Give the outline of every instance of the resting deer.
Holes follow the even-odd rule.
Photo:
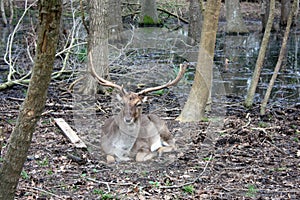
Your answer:
[[[115,158],[122,161],[130,160],[133,156],[139,162],[151,159],[158,153],[160,155],[165,152],[170,152],[175,149],[175,141],[167,127],[164,121],[154,114],[142,114],[142,110],[143,96],[151,91],[155,91],[172,86],[178,83],[184,74],[187,65],[180,64],[180,70],[175,79],[163,85],[155,87],[148,88],[138,92],[128,92],[121,86],[104,79],[97,75],[93,66],[91,63],[91,73],[94,78],[96,78],[101,85],[118,89],[120,93],[117,97],[122,104],[122,108],[121,112],[106,121],[102,128],[101,148],[106,153],[108,162],[114,162]],[[92,64],[92,59],[90,55],[90,60]]]

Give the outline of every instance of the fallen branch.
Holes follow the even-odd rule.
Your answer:
[[[30,189],[38,191],[54,197],[58,199],[64,199],[64,198],[53,193],[43,189],[35,187],[29,187],[25,188],[25,190]]]
[[[100,181],[92,178],[86,177],[87,180],[92,181],[99,184],[103,184],[107,186],[108,192],[112,191],[110,189],[110,185],[114,185],[123,186],[136,185],[132,183],[116,183],[112,182]]]
[[[183,23],[188,24],[189,24],[189,21],[181,17],[176,14],[170,12],[166,10],[161,8],[157,8],[157,10],[163,12],[176,18],[183,22]]]

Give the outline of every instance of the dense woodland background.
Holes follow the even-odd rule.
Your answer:
[[[296,199],[300,198],[299,178],[300,174],[300,123],[299,46],[299,1],[286,0],[240,1],[203,0],[176,1],[134,0],[120,1],[96,0],[84,1],[74,0],[26,1],[0,0],[1,4],[0,83],[1,102],[0,141],[1,146],[0,173],[0,199]],[[148,101],[143,108],[143,113],[155,113],[166,122],[177,142],[177,150],[147,162],[137,163],[132,161],[107,164],[99,147],[100,129],[106,119],[118,112],[113,90],[99,86],[89,73],[92,64],[88,54],[93,58],[93,64],[100,76],[124,86],[131,91],[138,91],[144,88],[160,85],[173,78],[178,71],[178,65],[186,61],[190,65],[183,79],[177,86],[148,94]],[[55,123],[55,118],[63,118],[88,145],[88,149],[79,149],[67,139]]]

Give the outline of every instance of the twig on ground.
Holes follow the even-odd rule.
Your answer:
[[[53,193],[43,189],[35,187],[28,187],[24,189],[30,189],[38,191],[52,196],[58,199],[64,199],[64,198]]]
[[[209,164],[212,159],[212,155],[209,156],[211,157],[209,157],[203,170],[195,179],[189,182],[178,185],[164,186],[159,186],[160,189],[170,189],[177,188],[181,188],[185,186],[193,184],[201,178],[201,177],[205,172]]]
[[[102,181],[97,180],[92,178],[86,177],[87,180],[92,181],[99,184],[105,184],[107,187],[109,193],[111,191],[110,186],[111,185],[127,186],[132,185],[136,185],[132,183],[117,183]]]

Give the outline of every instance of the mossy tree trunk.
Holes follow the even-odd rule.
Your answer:
[[[55,53],[58,40],[59,31],[62,6],[62,0],[48,0],[46,1],[39,1],[39,22],[38,39],[36,53],[35,63],[32,71],[32,75],[26,97],[23,105],[21,109],[14,129],[10,137],[9,143],[0,172],[0,199],[13,200],[16,189],[23,165],[26,160],[29,147],[31,143],[32,137],[36,124],[40,117],[44,108],[47,96],[47,91],[51,78],[51,74],[53,69]]]
[[[253,103],[254,97],[259,80],[265,57],[266,51],[268,44],[272,27],[274,19],[275,1],[276,0],[271,0],[270,3],[270,11],[267,25],[264,33],[264,37],[263,37],[259,53],[256,63],[254,71],[252,76],[251,81],[250,87],[247,93],[247,96],[245,102],[245,106],[247,107],[251,107]]]
[[[219,16],[221,4],[221,0],[211,0],[206,3],[204,14],[204,18],[202,27],[200,45],[197,64],[194,81],[187,101],[180,115],[177,120],[184,122],[195,121],[199,121],[203,119],[205,113],[205,109],[209,98],[211,93],[212,83],[212,73],[214,53],[216,39],[216,35],[218,27]]]
[[[160,23],[157,12],[156,0],[141,0],[141,8],[140,19],[140,23],[139,21],[140,26],[156,26],[160,24]]]
[[[295,16],[297,8],[297,0],[294,0],[292,8],[292,10],[289,15],[288,17],[286,29],[284,35],[282,44],[279,55],[278,60],[276,65],[272,76],[268,87],[264,98],[261,106],[260,113],[261,115],[265,115],[267,103],[268,103],[270,95],[272,90],[279,71],[281,67],[281,65],[285,55],[286,55],[286,51],[287,43],[290,31],[290,28],[292,24],[293,18],[293,16]]]
[[[247,33],[249,32],[243,20],[242,15],[240,9],[240,4],[239,0],[227,0],[225,1],[226,13],[226,32],[229,33]]]

